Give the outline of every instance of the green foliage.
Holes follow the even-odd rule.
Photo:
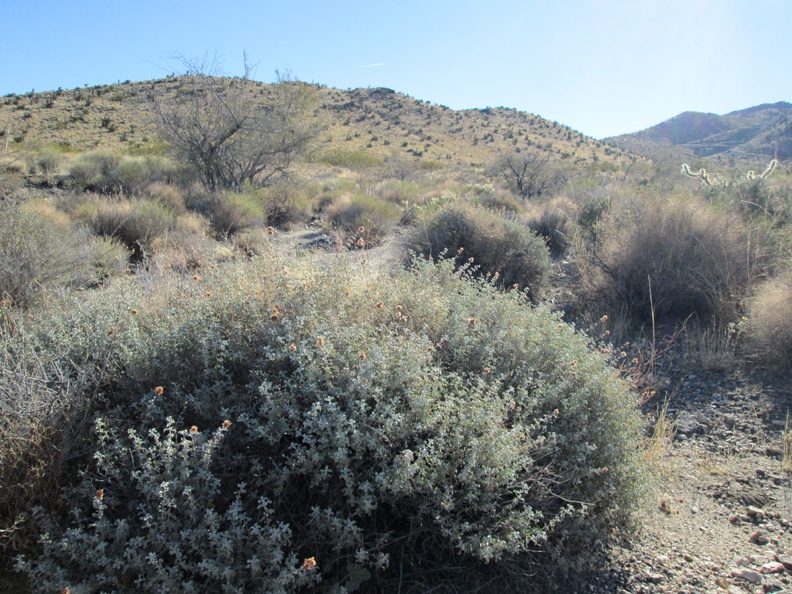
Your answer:
[[[79,445],[91,448],[93,462],[62,501],[70,510],[68,518],[37,511],[43,551],[17,560],[35,590],[210,591],[294,592],[314,583],[329,593],[341,588],[394,591],[403,585],[422,591],[438,583],[468,587],[488,562],[504,568],[501,578],[515,582],[532,573],[529,552],[553,544],[583,547],[625,523],[636,501],[640,479],[637,446],[639,416],[609,363],[587,348],[587,340],[546,310],[530,307],[521,292],[506,293],[455,271],[452,262],[426,263],[392,277],[369,278],[339,263],[324,269],[268,256],[222,267],[198,277],[152,276],[93,295],[77,308],[53,307],[25,326],[44,369],[66,368],[49,386],[68,384],[71,374],[82,379],[67,396],[92,408],[100,419],[94,434]],[[91,457],[75,446],[85,466]]]
[[[464,202],[453,202],[439,208],[430,206],[408,240],[408,247],[421,256],[437,258],[445,256],[455,259],[456,265],[473,264],[476,271],[481,275],[494,276],[499,285],[506,287],[517,285],[535,299],[541,294],[550,268],[549,253],[544,241],[525,226]]]

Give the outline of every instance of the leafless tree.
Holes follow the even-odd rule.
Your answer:
[[[490,168],[489,172],[491,177],[499,179],[512,191],[524,199],[540,196],[547,193],[561,181],[559,172],[555,171],[549,162],[549,157],[537,151],[532,152],[525,151],[518,153],[512,153],[498,159]]]
[[[152,109],[162,137],[169,145],[177,158],[193,167],[203,184],[209,189],[239,189],[246,184],[262,184],[275,175],[285,173],[295,157],[305,150],[315,136],[316,130],[307,117],[315,94],[315,88],[278,73],[276,83],[270,87],[266,97],[252,92],[252,84],[238,79],[217,76],[217,62],[204,60],[199,63],[182,60],[187,70],[175,95],[168,98],[152,96]],[[250,64],[245,57],[245,78],[250,74]]]

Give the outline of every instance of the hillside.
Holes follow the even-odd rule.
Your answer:
[[[487,163],[499,154],[534,148],[545,152],[551,159],[576,164],[609,163],[615,165],[626,158],[624,153],[562,125],[528,113],[504,108],[492,108],[458,111],[412,98],[385,88],[344,90],[315,86],[317,97],[313,118],[323,131],[315,153],[320,155],[333,152],[366,150],[378,156],[388,156],[395,152],[420,160],[465,167]],[[0,131],[10,142],[33,149],[54,144],[80,151],[98,148],[126,149],[131,152],[157,151],[157,131],[149,110],[151,97],[164,101],[177,99],[183,78],[169,77],[159,80],[5,96],[0,101]],[[221,79],[220,84],[245,86],[246,92],[266,98],[272,91],[272,85],[241,79]]]
[[[784,101],[771,104],[764,104],[722,115],[696,112],[685,112],[654,126],[638,132],[605,139],[608,143],[638,154],[648,155],[657,146],[675,147],[697,157],[754,158],[771,158],[775,156],[781,159],[792,159],[792,104]]]

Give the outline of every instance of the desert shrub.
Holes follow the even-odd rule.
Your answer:
[[[543,205],[536,215],[528,217],[527,224],[532,231],[543,238],[553,255],[558,256],[566,252],[571,243],[571,217],[572,205],[564,199],[555,199]]]
[[[75,184],[81,189],[105,193],[121,192],[132,195],[140,194],[146,186],[155,182],[184,181],[185,177],[183,169],[161,156],[128,156],[105,151],[94,151],[79,156],[73,160],[69,168],[69,174]]]
[[[144,195],[148,198],[156,201],[165,206],[177,215],[185,214],[187,211],[184,192],[177,186],[162,182],[152,182],[144,188]]]
[[[22,188],[23,184],[23,178],[17,167],[18,162],[9,163],[0,161],[0,199],[4,199],[12,196]]]
[[[375,189],[374,194],[383,200],[397,204],[414,203],[420,200],[422,190],[419,183],[412,181],[389,180],[379,184]]]
[[[371,152],[363,151],[349,151],[337,149],[323,154],[320,158],[320,161],[334,166],[343,167],[356,170],[360,170],[375,167],[381,164],[381,159],[376,155]]]
[[[609,196],[594,196],[583,201],[578,211],[576,219],[577,224],[583,229],[590,232],[593,231],[602,219],[611,208],[612,201]]]
[[[267,226],[279,228],[288,228],[294,224],[308,219],[311,206],[309,197],[296,187],[282,184],[266,189],[264,197],[265,222]]]
[[[120,190],[118,175],[118,168],[121,161],[121,155],[105,151],[95,151],[77,156],[69,165],[69,175],[75,184],[82,189],[106,193]]]
[[[260,226],[264,224],[266,214],[262,197],[256,191],[252,190],[244,193],[229,192],[223,193],[199,193],[188,198],[187,203],[188,208],[202,214],[210,221],[215,234],[219,238],[227,238],[254,226]]]
[[[580,262],[586,280],[585,291],[601,296],[605,309],[623,310],[636,320],[649,321],[653,314],[658,319],[681,319],[694,314],[705,320],[712,318],[724,325],[735,319],[757,266],[760,246],[750,243],[746,228],[739,217],[730,212],[689,197],[685,200],[626,200],[614,205],[608,216],[595,226],[596,238]]]
[[[333,229],[340,233],[343,242],[350,247],[362,239],[364,243],[361,247],[372,247],[380,244],[386,236],[393,232],[399,223],[403,210],[397,205],[374,196],[359,194],[347,203],[338,206],[331,211],[328,216],[328,222]],[[365,230],[362,235],[359,231],[360,227]]]
[[[458,265],[472,265],[480,274],[489,276],[494,275],[500,285],[507,287],[517,285],[535,299],[541,294],[550,266],[549,253],[544,241],[523,224],[509,220],[483,209],[461,202],[455,202],[430,211],[415,227],[408,240],[408,247],[420,256],[437,258],[445,255],[454,259]]]
[[[531,551],[553,546],[584,551],[625,522],[635,504],[641,477],[636,444],[639,418],[629,396],[605,359],[587,348],[587,340],[545,309],[530,307],[521,292],[506,293],[455,271],[449,260],[373,280],[341,264],[307,269],[269,253],[266,258],[206,270],[202,277],[150,277],[93,295],[78,308],[52,308],[51,315],[23,323],[50,368],[65,360],[82,379],[76,401],[89,402],[98,417],[84,474],[73,476],[63,499],[69,517],[37,511],[42,549],[16,561],[35,590],[198,591],[292,592],[321,580],[322,589],[426,591],[433,583],[466,588],[498,567],[500,584],[533,580]]]
[[[111,201],[103,200],[96,203],[88,221],[94,233],[104,237],[115,238],[130,249],[133,253],[134,257],[138,258],[153,247],[154,241],[174,227],[176,219],[172,212],[158,202],[146,199],[120,199]]]
[[[759,285],[754,296],[750,299],[747,310],[747,320],[745,324],[746,343],[752,360],[761,365],[778,370],[787,370],[792,362],[792,276],[787,273],[767,281]]]
[[[63,154],[57,150],[51,149],[43,149],[37,153],[30,155],[27,160],[27,164],[28,172],[32,174],[39,174],[50,182],[59,171],[61,163],[63,160]]]
[[[46,295],[64,288],[78,288],[93,285],[114,273],[113,258],[120,253],[114,248],[111,255],[107,257],[107,247],[91,240],[81,229],[73,227],[70,222],[54,215],[43,216],[41,205],[20,206],[13,203],[1,203],[0,208],[0,297],[19,307],[27,308],[37,304]]]
[[[477,204],[494,212],[502,214],[515,213],[519,213],[523,211],[524,207],[523,203],[512,194],[506,191],[496,188],[490,184],[477,184],[466,186],[464,193],[472,203]]]

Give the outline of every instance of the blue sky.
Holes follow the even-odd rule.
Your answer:
[[[245,50],[257,67],[253,78],[271,83],[275,70],[289,70],[299,79],[342,89],[381,86],[456,109],[504,106],[532,112],[598,138],[642,129],[687,110],[723,113],[767,102],[792,101],[792,78],[789,74],[792,55],[792,3],[788,0],[449,0],[334,1],[304,0],[0,0],[0,95],[157,78],[180,70],[170,57],[176,54],[192,57],[218,55],[227,74],[241,75]]]

